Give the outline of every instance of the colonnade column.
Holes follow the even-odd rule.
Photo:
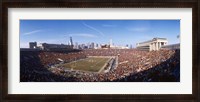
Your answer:
[[[158,50],[162,47],[162,42],[152,42],[150,45],[150,51],[151,51],[155,50],[153,51]],[[164,43],[164,42],[163,41],[163,43]]]
[[[150,47],[152,48],[149,50],[159,50],[160,46],[161,48],[161,43],[157,42],[153,42],[155,43],[152,43]]]
[[[159,42],[159,48],[163,47],[161,46],[161,42]]]

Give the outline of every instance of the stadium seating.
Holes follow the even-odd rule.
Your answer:
[[[20,81],[25,82],[31,81],[36,82],[52,82],[50,81],[57,82],[75,82],[73,81],[80,82],[105,82],[109,81],[120,82],[157,82],[180,81],[180,50],[165,50],[146,52],[148,51],[141,51],[133,49],[90,49],[81,51],[77,52],[63,53],[56,52],[34,51],[30,52],[26,51],[20,52]],[[88,56],[118,56],[118,64],[116,68],[109,71],[105,73],[99,73],[87,72],[76,70],[67,70],[64,68],[56,66],[55,65],[61,62],[66,63],[79,59],[83,59]]]

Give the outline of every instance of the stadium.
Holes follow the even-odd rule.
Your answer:
[[[162,49],[155,51],[147,51],[135,49],[84,49],[82,50],[60,51],[46,51],[42,50],[26,51],[20,51],[20,81],[23,82],[180,82],[180,49]]]
[[[113,20],[21,20],[20,23],[20,82],[180,82],[180,20],[117,20],[111,19]],[[44,30],[37,30],[42,29]]]

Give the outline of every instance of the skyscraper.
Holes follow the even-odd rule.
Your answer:
[[[131,43],[129,48],[132,49],[133,48],[132,45]]]
[[[94,49],[95,47],[95,43],[93,41],[91,44],[91,49]]]
[[[112,43],[112,39],[110,39],[110,46],[114,45]]]
[[[78,49],[78,43],[76,41],[74,47],[76,49]]]
[[[72,36],[71,38],[70,36],[70,43],[72,47],[73,45]]]

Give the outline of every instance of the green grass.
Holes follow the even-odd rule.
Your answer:
[[[84,59],[68,63],[67,63],[60,65],[66,68],[71,68],[69,69],[73,68],[73,70],[81,70],[85,71],[98,72],[105,64],[110,58],[104,58],[94,57],[91,57]]]

